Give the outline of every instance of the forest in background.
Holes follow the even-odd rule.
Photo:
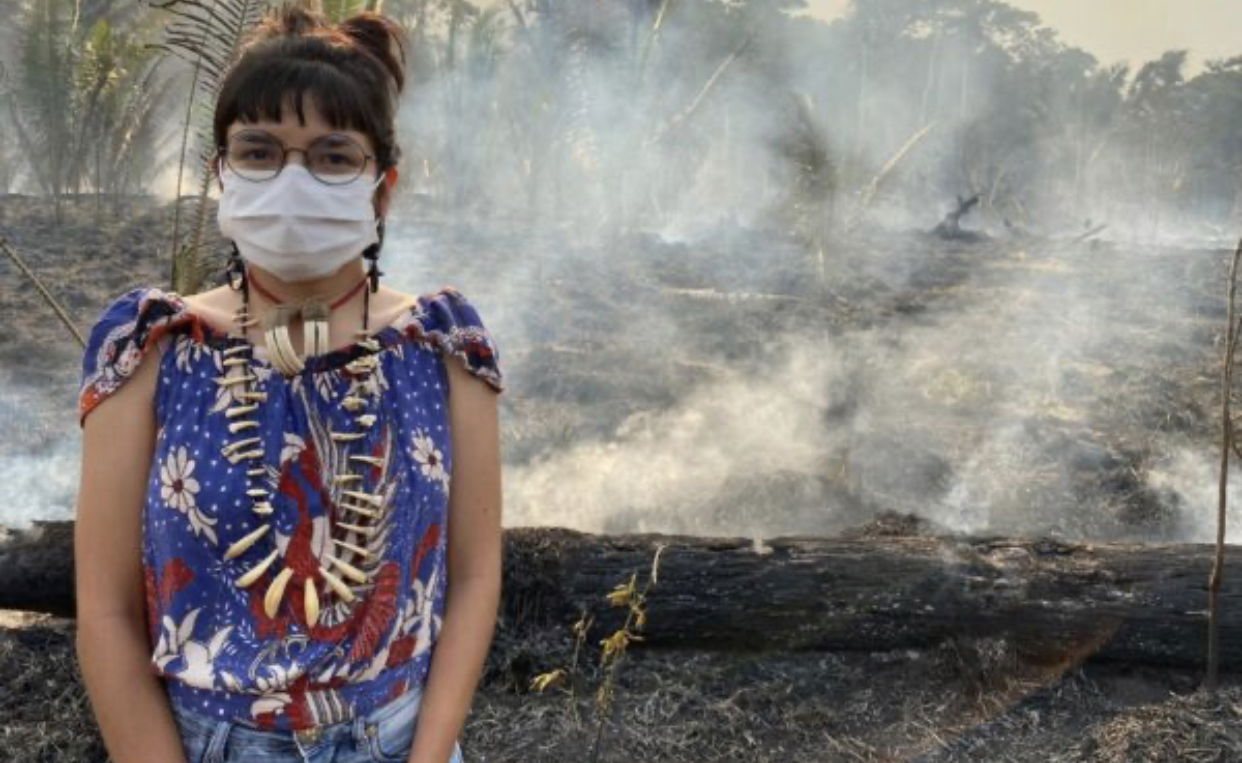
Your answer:
[[[674,219],[729,219],[787,229],[819,246],[841,226],[867,220],[939,219],[954,198],[978,195],[981,220],[997,230],[1048,232],[1107,224],[1136,236],[1230,236],[1242,219],[1242,56],[1212,62],[1190,77],[1184,49],[1133,65],[1105,62],[1064,43],[1036,15],[993,0],[856,0],[847,15],[831,24],[800,15],[802,0],[608,0],[586,3],[557,0],[502,0],[484,7],[468,0],[385,0],[381,9],[409,29],[411,84],[403,99],[401,125],[407,200],[469,219],[502,216],[549,224],[602,221],[607,228],[657,227]],[[0,131],[0,192],[47,195],[152,193],[179,161],[192,69],[163,44],[173,8],[188,0],[17,0],[13,23],[1,30]],[[336,14],[362,7],[362,2],[328,0]],[[196,184],[187,175],[181,192],[191,194]],[[199,97],[197,120],[210,103]]]

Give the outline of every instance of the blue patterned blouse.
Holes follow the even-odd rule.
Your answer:
[[[307,359],[303,371],[288,378],[272,366],[265,350],[206,323],[174,292],[139,286],[110,302],[92,329],[84,358],[79,403],[80,422],[128,378],[151,348],[162,348],[154,406],[158,430],[142,516],[142,559],[152,666],[177,706],[259,728],[291,730],[338,722],[367,712],[424,682],[444,611],[451,453],[445,352],[499,393],[504,389],[495,345],[472,305],[452,286],[422,296],[395,322],[350,345]]]

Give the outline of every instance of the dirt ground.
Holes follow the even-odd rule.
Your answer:
[[[469,763],[588,761],[598,738],[600,761],[852,761],[1126,763],[1145,761],[1242,761],[1242,676],[1227,675],[1215,700],[1196,690],[1203,676],[1194,672],[1087,662],[1060,673],[1020,664],[1004,642],[946,642],[931,650],[878,653],[733,653],[648,650],[634,644],[619,664],[609,718],[597,709],[594,694],[601,681],[593,658],[582,659],[574,698],[569,682],[540,692],[529,689],[532,676],[571,663],[573,640],[568,630],[529,635],[517,641],[499,632],[460,742]],[[71,621],[32,617],[33,625],[0,628],[0,675],[7,690],[0,700],[0,760],[30,763],[103,763],[107,760],[76,668]]]

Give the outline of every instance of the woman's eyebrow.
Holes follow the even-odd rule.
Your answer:
[[[274,135],[266,130],[260,130],[253,128],[233,133],[232,138],[250,141],[265,141]]]
[[[351,141],[357,142],[357,140],[350,137],[339,132],[334,131],[317,137],[314,140],[322,141],[328,144],[339,144]]]

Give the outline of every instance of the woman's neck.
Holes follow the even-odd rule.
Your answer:
[[[351,261],[333,273],[323,277],[304,281],[293,282],[283,281],[268,271],[251,264],[247,264],[248,270],[265,291],[273,295],[279,303],[296,303],[309,298],[315,298],[326,301],[331,300],[351,289],[367,274],[362,257]],[[251,288],[250,293],[251,304],[260,308],[274,303],[257,288]]]

